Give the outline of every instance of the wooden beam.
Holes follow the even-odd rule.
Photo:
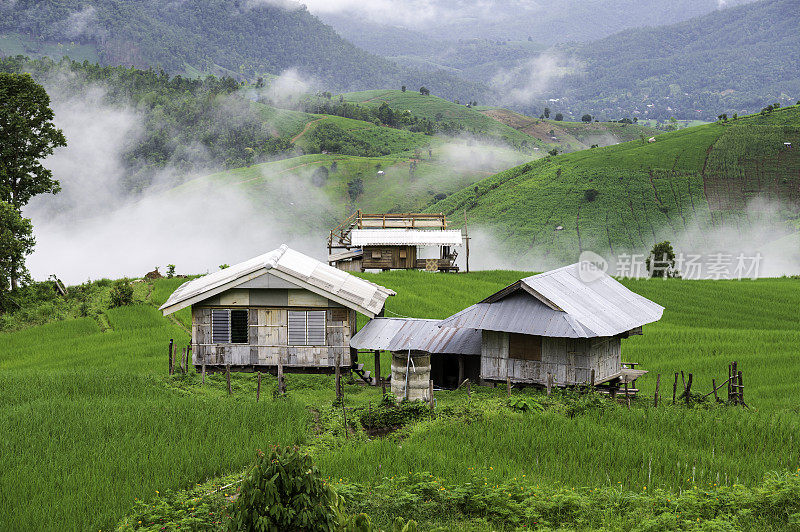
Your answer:
[[[658,407],[659,394],[659,390],[661,377],[660,373],[658,374],[657,375],[657,380],[655,389],[654,400],[654,407]]]

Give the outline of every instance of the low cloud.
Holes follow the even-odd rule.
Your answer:
[[[489,83],[505,104],[529,105],[536,102],[539,98],[552,89],[558,81],[568,75],[579,73],[582,69],[582,65],[576,58],[552,51],[547,51],[513,68],[498,71]]]
[[[262,89],[256,91],[256,98],[260,100],[264,100],[268,103],[277,107],[290,109],[297,107],[301,99],[321,85],[312,77],[300,73],[297,69],[292,68],[284,71],[277,77],[267,82],[266,86]]]

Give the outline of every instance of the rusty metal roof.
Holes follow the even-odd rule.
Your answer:
[[[522,279],[481,302],[442,321],[442,326],[455,327],[469,327],[488,330],[557,337],[581,338],[614,336],[661,319],[663,307],[631,291],[603,272],[590,268],[584,268],[581,262],[559,269]]]
[[[388,296],[396,295],[394,291],[332,267],[283,245],[277,249],[249,260],[187,282],[181,285],[160,308],[166,315],[266,274],[273,275],[298,286],[338,302],[371,317],[380,313]]]
[[[480,355],[481,349],[481,331],[469,328],[440,327],[440,320],[405,318],[375,318],[366,324],[351,340],[350,344],[352,348],[361,349],[398,351],[405,351],[409,350],[437,354],[457,354]]]

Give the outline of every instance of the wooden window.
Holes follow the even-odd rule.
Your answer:
[[[248,325],[248,310],[244,309],[212,309],[212,343],[217,344],[238,343],[249,344]]]
[[[542,340],[541,336],[528,335],[509,333],[509,358],[534,361],[541,361]]]
[[[382,258],[381,251],[379,250],[373,250],[371,253],[371,258],[374,259],[380,259]]]
[[[405,249],[400,249],[399,252],[399,258],[403,259],[407,258],[407,250]]]
[[[322,346],[326,344],[326,311],[288,311],[288,345],[305,345]]]
[[[344,308],[333,308],[332,311],[332,321],[339,322],[346,322],[348,319],[348,309]]]

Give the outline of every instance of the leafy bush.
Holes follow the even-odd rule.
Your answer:
[[[395,428],[420,419],[427,415],[428,409],[426,403],[416,401],[412,402],[402,402],[398,404],[391,404],[385,402],[371,410],[361,414],[360,419],[362,426],[367,429],[378,429]]]
[[[111,307],[118,307],[130,305],[133,303],[133,288],[127,279],[120,279],[114,283],[111,292]]]
[[[255,463],[245,477],[240,493],[231,511],[230,531],[332,531],[337,529],[337,511],[334,505],[337,499],[330,488],[324,483],[318,470],[308,455],[300,452],[294,447],[274,447],[268,454],[259,452]]]
[[[540,402],[533,398],[525,398],[517,396],[508,398],[506,403],[508,407],[515,411],[527,413],[533,411],[540,412],[544,411],[544,407]]]
[[[599,191],[595,189],[586,189],[584,195],[585,199],[589,202],[591,202],[595,200],[599,194]]]

